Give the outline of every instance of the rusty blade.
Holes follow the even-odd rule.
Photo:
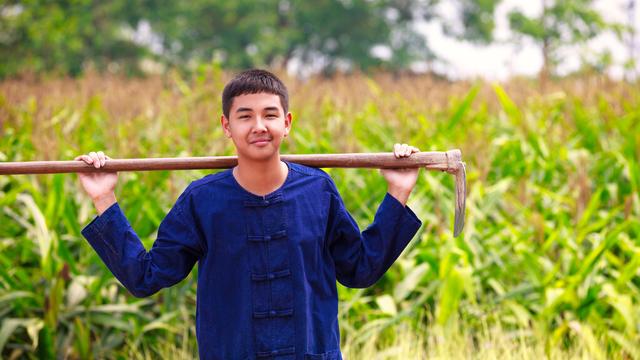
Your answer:
[[[454,232],[454,237],[457,237],[461,232],[464,226],[465,219],[466,201],[466,170],[464,162],[459,162],[459,166],[455,173],[455,182],[456,200],[455,209]]]

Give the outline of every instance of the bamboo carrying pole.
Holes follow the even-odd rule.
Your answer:
[[[334,154],[282,155],[280,159],[313,167],[328,168],[409,168],[423,167],[429,170],[445,171],[454,175],[456,179],[456,199],[454,229],[454,236],[458,236],[462,230],[464,223],[466,191],[466,175],[465,164],[461,160],[461,151],[456,149],[445,152],[422,152],[414,153],[409,157],[397,159],[393,153],[356,153]],[[139,171],[205,169],[221,169],[230,168],[237,165],[237,156],[215,156],[213,157],[156,158],[134,159],[110,159],[99,169],[80,160],[60,161],[0,162],[0,175],[69,173],[88,172]]]

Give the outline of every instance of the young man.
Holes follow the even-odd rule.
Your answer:
[[[82,233],[112,272],[132,294],[139,297],[150,296],[162,288],[176,284],[188,275],[195,263],[199,262],[196,320],[196,328],[200,359],[341,359],[339,334],[336,280],[348,287],[368,287],[375,283],[393,263],[420,227],[421,222],[405,204],[417,178],[418,169],[382,170],[388,184],[388,191],[378,209],[373,223],[362,234],[346,209],[332,179],[323,171],[280,160],[279,146],[291,129],[292,117],[288,109],[288,93],[282,82],[271,73],[260,70],[250,70],[237,75],[224,89],[222,125],[225,135],[235,143],[239,164],[233,169],[209,175],[190,184],[160,224],[157,238],[150,251],[146,251],[118,205],[113,191],[117,181],[117,173],[79,174],[82,185],[94,202],[99,216],[83,229]],[[76,157],[99,168],[110,159],[101,152]],[[411,146],[395,144],[395,157],[405,157],[419,150]]]

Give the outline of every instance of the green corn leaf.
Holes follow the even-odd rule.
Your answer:
[[[444,280],[440,292],[438,304],[437,314],[436,318],[439,325],[444,325],[456,311],[464,290],[463,278],[456,268],[452,268],[448,275]]]
[[[513,124],[517,126],[522,123],[522,115],[516,104],[512,100],[501,86],[497,84],[494,84],[493,87],[495,93],[504,111]]]
[[[464,117],[468,112],[480,89],[480,85],[474,85],[469,91],[460,103],[455,105],[457,105],[453,114],[446,123],[445,131],[449,132],[453,130],[456,126]]]

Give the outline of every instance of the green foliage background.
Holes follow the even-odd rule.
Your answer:
[[[563,62],[562,51],[582,45],[598,35],[611,31],[622,43],[634,37],[633,24],[609,23],[594,6],[594,0],[548,0],[540,2],[541,13],[534,16],[516,6],[508,13],[509,26],[513,34],[510,39],[495,39],[496,10],[502,0],[317,0],[312,2],[300,0],[197,0],[185,2],[160,0],[97,0],[27,1],[5,0],[0,5],[0,79],[29,73],[78,76],[89,69],[131,75],[150,71],[161,72],[164,66],[193,70],[199,63],[215,61],[227,69],[242,69],[250,67],[268,67],[274,69],[287,69],[290,64],[300,64],[301,72],[310,71],[332,74],[337,71],[406,71],[415,63],[431,66],[438,55],[431,50],[432,37],[417,30],[428,21],[437,19],[445,33],[458,39],[483,44],[508,41],[521,47],[525,38],[539,47],[543,58],[543,77],[554,75],[556,66]],[[602,72],[614,63],[614,57],[608,50],[592,51],[580,51],[583,64]],[[636,62],[630,54],[625,65],[626,71],[633,76]]]
[[[225,67],[239,69],[258,66],[286,68],[287,63],[294,58],[331,74],[342,64],[348,64],[352,70],[378,68],[395,69],[406,68],[413,60],[425,60],[430,56],[426,42],[411,26],[412,20],[432,17],[432,6],[438,0],[352,0],[348,1],[320,0],[312,2],[297,0],[201,0],[184,2],[159,0],[116,0],[14,1],[0,1],[0,78],[23,73],[53,73],[76,76],[88,69],[133,74],[142,73],[141,61],[146,60],[190,69],[193,63],[217,61]],[[374,46],[386,46],[392,54],[386,59],[374,56],[371,51]],[[143,39],[135,34],[140,25],[146,25],[149,31]]]
[[[499,85],[443,82],[424,77],[396,78],[381,75],[373,78],[358,76],[301,82],[286,78],[292,95],[293,131],[283,153],[317,153],[390,150],[395,141],[409,142],[425,150],[461,149],[468,168],[467,223],[462,237],[452,238],[453,178],[446,174],[423,171],[409,203],[425,224],[391,270],[374,286],[366,290],[339,289],[343,351],[351,358],[462,357],[532,357],[640,358],[640,165],[640,94],[637,87],[596,78],[567,80],[539,93],[525,80]],[[134,299],[115,279],[79,233],[96,213],[73,174],[30,176],[0,176],[0,350],[3,358],[195,358],[194,317],[197,269],[182,282],[147,299]],[[228,76],[215,67],[203,66],[191,82],[174,73],[163,78],[131,80],[98,76],[40,82],[6,81],[0,84],[0,161],[73,159],[78,154],[101,149],[113,158],[224,155],[234,151],[219,129],[220,92]],[[206,171],[121,173],[116,194],[128,218],[149,249],[165,213],[189,182],[204,175]],[[384,179],[374,170],[331,170],[347,206],[362,227],[368,225],[385,191]]]

